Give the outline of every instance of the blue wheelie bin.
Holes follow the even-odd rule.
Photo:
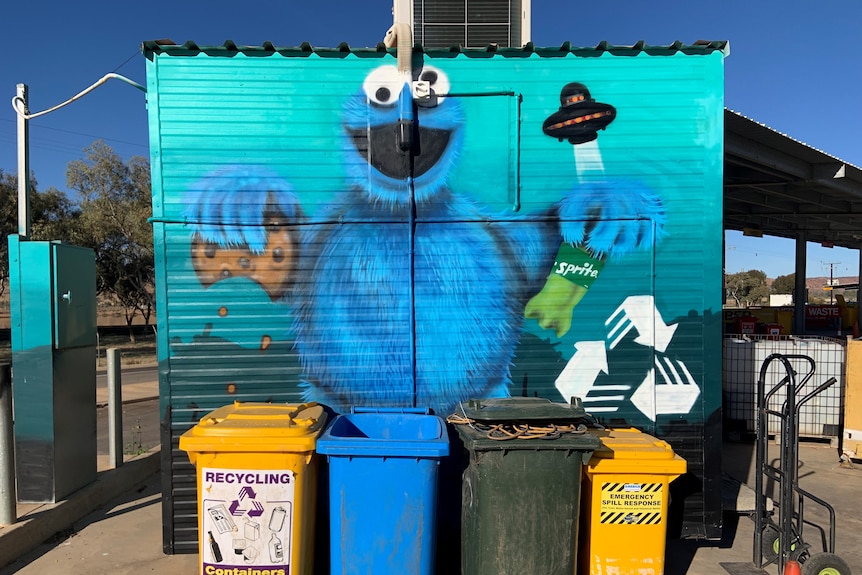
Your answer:
[[[330,569],[333,574],[397,573],[401,575],[431,575],[434,571],[439,460],[449,454],[449,443],[444,420],[424,409],[353,408],[350,414],[340,415],[317,441],[317,452],[327,456],[329,463],[330,541]]]

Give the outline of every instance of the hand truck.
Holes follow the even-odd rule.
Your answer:
[[[774,353],[768,356],[763,362],[757,383],[756,452],[755,505],[754,564],[758,569],[777,562],[779,574],[784,573],[786,563],[792,560],[800,564],[802,575],[850,575],[850,568],[842,558],[835,554],[835,512],[833,507],[825,501],[800,487],[798,460],[799,434],[798,424],[800,408],[814,397],[837,382],[833,376],[802,396],[803,390],[815,373],[816,365],[813,359],[807,355]],[[813,552],[811,545],[803,539],[804,503],[809,500],[823,507],[829,516],[828,544],[824,541],[824,552]],[[767,447],[770,417],[780,421],[780,446],[777,466],[767,462]],[[764,485],[764,478],[774,481],[778,488],[777,506],[778,520],[766,511]],[[784,368],[785,376],[767,391],[766,379],[770,365],[776,361]],[[779,410],[769,408],[770,400],[783,389],[786,397]],[[806,365],[807,371],[797,384],[794,363]]]

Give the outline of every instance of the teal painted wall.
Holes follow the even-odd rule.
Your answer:
[[[708,424],[720,416],[723,109],[723,52],[635,55],[548,53],[415,53],[415,73],[433,71],[431,88],[441,98],[415,106],[418,146],[411,173],[396,148],[399,84],[394,55],[383,52],[215,52],[148,53],[148,92],[156,247],[162,405],[175,437],[209,410],[234,400],[320,401],[341,410],[353,405],[430,405],[445,416],[458,402],[475,396],[540,395],[560,402],[575,394],[598,419],[672,437],[680,428],[701,441],[691,463],[702,467],[704,443],[715,440]],[[575,145],[543,133],[543,124],[558,111],[575,127],[613,118],[595,140]],[[554,271],[573,254],[602,269],[587,290]],[[586,99],[561,106],[561,91],[578,82]]]
[[[574,57],[478,58],[462,54],[448,58],[426,57],[426,63],[445,72],[451,92],[472,94],[510,92],[514,95],[459,98],[462,139],[459,153],[442,174],[453,192],[481,206],[486,218],[504,220],[538,214],[585,185],[607,181],[621,199],[600,217],[636,218],[643,216],[625,198],[629,184],[659,197],[665,218],[655,245],[630,250],[609,262],[570,319],[574,327],[561,337],[528,318],[522,332],[550,342],[565,362],[572,358],[576,343],[612,340],[606,322],[628,297],[651,296],[658,316],[644,311],[644,319],[688,327],[684,341],[673,340],[686,365],[669,383],[695,384],[708,400],[694,408],[715,409],[717,396],[710,402],[710,361],[717,367],[717,358],[704,356],[719,330],[712,315],[720,309],[722,108],[723,55],[716,52],[703,56]],[[236,242],[243,242],[241,227],[262,210],[260,190],[250,190],[232,207],[220,210],[206,205],[208,196],[234,184],[226,167],[243,167],[246,179],[262,176],[261,185],[292,189],[292,200],[309,221],[325,221],[324,207],[344,205],[355,177],[357,158],[343,153],[348,145],[342,123],[344,102],[358,91],[368,74],[394,63],[392,56],[326,58],[313,54],[306,57],[212,57],[203,54],[193,57],[160,56],[150,61],[149,84],[154,176],[154,219],[164,243],[160,253],[160,320],[167,345],[160,347],[168,359],[201,337],[229,348],[257,349],[292,339],[290,294],[274,302],[259,284],[235,276],[203,286],[193,267],[190,244],[194,234],[213,227],[213,222],[194,222],[194,216],[236,219]],[[565,84],[577,81],[587,86],[594,99],[616,107],[616,119],[591,143],[574,146],[541,133],[542,122],[560,107],[560,91]],[[585,396],[597,415],[608,412],[630,417],[629,410]],[[552,379],[538,375],[540,394],[554,396]],[[396,209],[389,215],[409,226],[407,210]],[[272,393],[289,394],[291,381],[285,381]],[[642,401],[639,410],[652,420],[651,408]],[[659,417],[664,396],[658,387]]]

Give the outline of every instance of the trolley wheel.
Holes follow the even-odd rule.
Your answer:
[[[819,553],[811,556],[802,564],[801,569],[802,575],[851,575],[851,570],[847,563],[840,557],[831,553]]]
[[[775,525],[768,524],[763,527],[761,542],[761,554],[764,561],[768,563],[775,561],[778,557],[780,546],[780,531]]]
[[[777,560],[780,552],[780,541],[781,533],[777,526],[770,524],[764,525],[763,534],[761,540],[761,554],[762,558],[767,564]],[[800,545],[800,542],[794,533],[794,538],[791,542],[789,552],[789,558],[802,563],[808,556],[807,551],[810,545],[804,544]]]

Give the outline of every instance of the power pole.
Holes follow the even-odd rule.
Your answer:
[[[821,265],[825,266],[829,265],[829,283],[830,291],[829,289],[830,297],[830,305],[834,304],[833,299],[834,288],[832,289],[834,285],[833,274],[835,265],[838,265],[842,262],[821,262]]]

